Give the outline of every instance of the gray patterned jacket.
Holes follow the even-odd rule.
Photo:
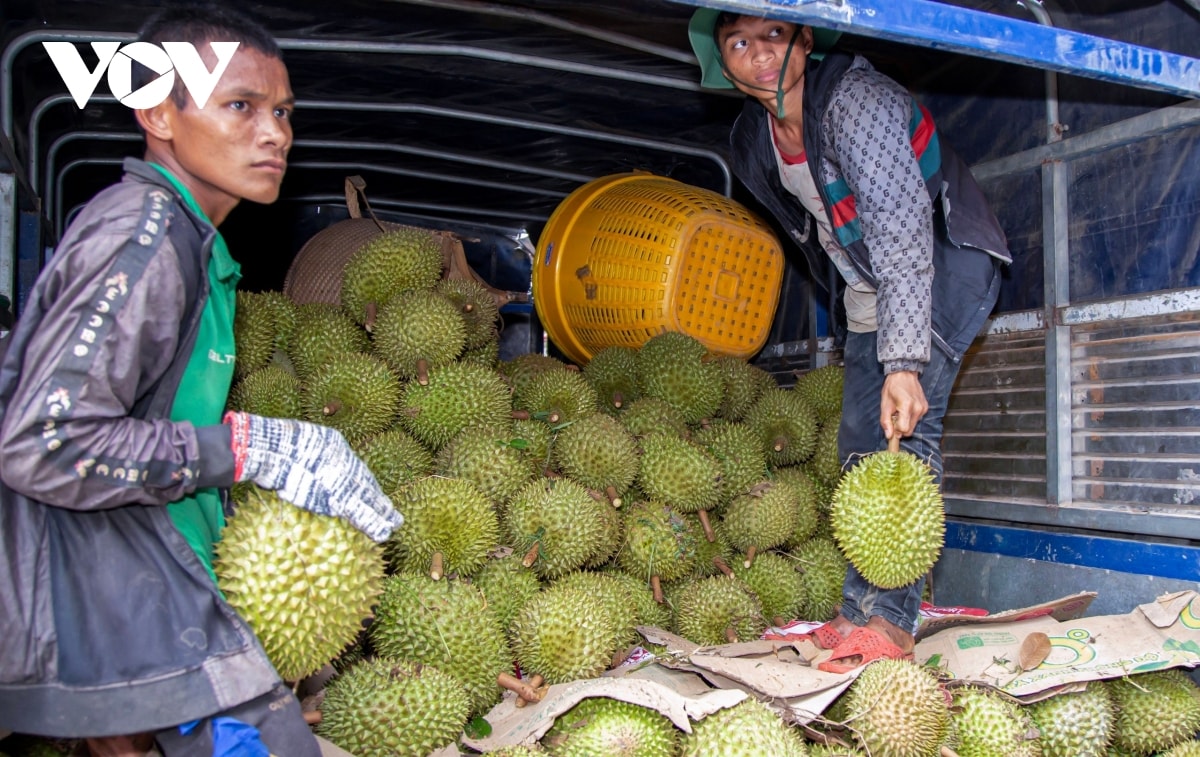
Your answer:
[[[970,259],[982,253],[1010,263],[1005,236],[965,164],[939,138],[929,114],[897,83],[873,69],[865,59],[832,52],[821,62],[809,60],[804,87],[804,141],[809,163],[836,237],[860,275],[877,289],[878,355],[886,373],[923,368],[935,343],[957,362],[977,333],[997,299],[998,277],[977,287],[955,275],[956,269],[977,269],[979,261]],[[804,252],[816,283],[828,290],[831,264],[818,242],[813,218],[783,186],[778,173],[766,108],[750,98],[730,135],[736,174]]]

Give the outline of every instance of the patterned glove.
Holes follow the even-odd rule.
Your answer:
[[[269,418],[238,412],[228,412],[223,421],[231,426],[236,482],[250,481],[266,489],[274,490],[283,499],[302,509],[318,514],[343,518],[377,542],[385,541],[393,530],[403,524],[403,518],[380,488],[375,478],[336,429],[296,420]]]

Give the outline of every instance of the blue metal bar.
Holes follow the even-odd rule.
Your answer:
[[[684,4],[703,6],[834,29],[887,40],[992,59],[1195,98],[1200,97],[1200,60],[1146,47],[928,0],[723,0],[695,2],[675,0]]]

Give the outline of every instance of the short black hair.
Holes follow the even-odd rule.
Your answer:
[[[269,57],[282,59],[282,53],[274,37],[261,25],[239,12],[228,7],[211,3],[195,4],[179,3],[159,12],[147,20],[138,33],[138,41],[161,46],[163,42],[187,42],[198,48],[205,42],[218,41],[239,42],[241,48],[253,49]],[[132,78],[135,91],[154,79],[158,74],[143,66],[135,63]],[[177,107],[185,108],[188,98],[181,79],[177,76],[171,96]]]
[[[720,31],[733,24],[745,14],[727,11],[721,11],[717,16],[713,25],[713,37],[718,46],[718,50],[720,50]]]

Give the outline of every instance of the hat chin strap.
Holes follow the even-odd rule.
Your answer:
[[[785,82],[788,65],[795,43],[799,36],[801,27],[797,26],[794,31],[786,49],[780,73],[780,77],[774,90],[776,102],[776,116],[779,120],[783,120],[785,116],[783,97],[783,89]],[[732,81],[750,89],[768,92],[773,91],[769,88],[757,86],[743,81],[732,75],[721,56],[719,60],[723,73]]]

